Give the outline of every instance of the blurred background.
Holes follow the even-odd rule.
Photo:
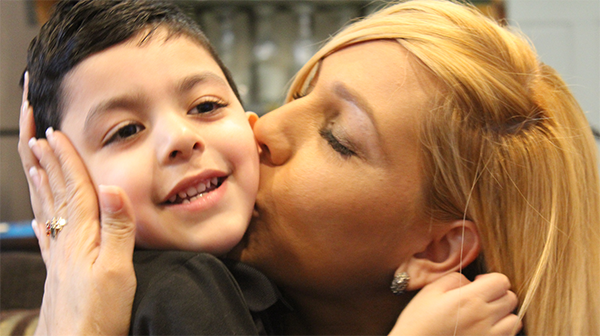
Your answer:
[[[176,1],[197,20],[232,72],[241,94],[246,109],[262,114],[280,106],[290,79],[298,68],[311,56],[326,39],[354,18],[364,16],[384,5],[387,1],[357,0],[319,0],[307,1],[285,0],[199,0],[195,1]],[[530,37],[544,62],[552,66],[561,73],[588,115],[588,119],[596,129],[600,129],[600,0],[484,0],[470,1],[491,17],[517,27]],[[0,222],[30,221],[32,217],[27,186],[16,149],[18,137],[18,120],[21,92],[18,82],[24,68],[28,44],[46,19],[54,0],[0,0]],[[0,223],[0,235],[7,236],[8,225]]]

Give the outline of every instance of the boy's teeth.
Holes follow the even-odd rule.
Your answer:
[[[189,187],[187,190],[187,196],[190,197],[194,196],[199,192],[193,187]]]
[[[206,182],[200,183],[195,187],[189,187],[186,191],[181,191],[177,194],[170,197],[169,200],[170,203],[176,203],[179,196],[182,203],[189,203],[194,200],[203,196],[203,194],[207,189],[216,187],[219,182],[219,178],[215,177]]]

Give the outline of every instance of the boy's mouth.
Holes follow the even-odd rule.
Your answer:
[[[166,205],[177,204],[184,204],[189,203],[193,201],[202,197],[208,193],[220,187],[227,177],[223,176],[224,177],[214,177],[208,180],[201,182],[194,186],[188,187],[187,189],[180,191],[176,194],[170,197],[165,203]]]

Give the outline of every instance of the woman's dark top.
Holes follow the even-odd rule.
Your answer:
[[[137,281],[137,288],[134,300],[129,334],[136,335],[250,335],[281,334],[281,315],[286,309],[276,288],[268,278],[255,269],[242,263],[230,260],[221,260],[209,254],[178,251],[165,251],[135,250],[133,259]]]

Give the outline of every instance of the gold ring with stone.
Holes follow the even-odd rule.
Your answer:
[[[65,219],[61,217],[53,217],[52,219],[46,222],[46,232],[47,236],[52,236],[50,237],[54,239],[62,229],[67,223],[66,219]]]

